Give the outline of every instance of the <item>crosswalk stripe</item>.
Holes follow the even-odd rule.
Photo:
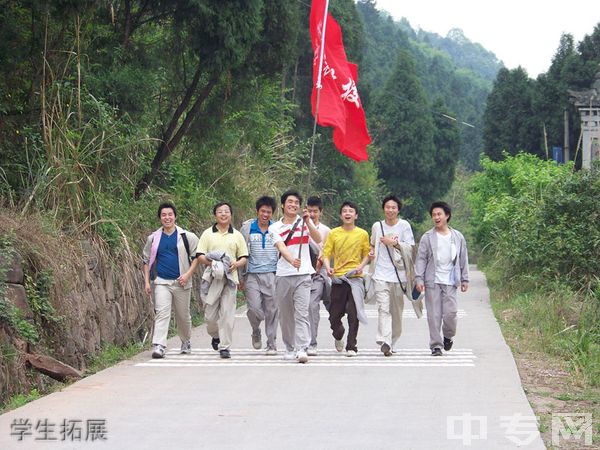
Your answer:
[[[203,363],[194,365],[174,363],[164,363],[159,365],[147,363],[140,363],[135,366],[140,367],[223,367],[227,366],[232,367],[279,367],[286,366],[293,367],[302,366],[305,364],[299,364],[293,361],[284,361],[261,364],[251,363],[241,363],[233,364],[226,362]],[[473,363],[457,364],[433,363],[399,363],[392,362],[383,364],[369,363],[360,363],[352,364],[353,367],[474,367]],[[306,366],[333,367],[351,366],[349,364],[341,363],[332,363],[316,364],[310,359]]]
[[[323,367],[343,366],[362,367],[474,367],[476,357],[471,349],[455,349],[450,353],[445,353],[443,357],[432,357],[429,350],[425,349],[413,348],[409,349],[400,349],[391,357],[384,357],[379,349],[360,349],[356,357],[348,357],[342,352],[338,352],[334,349],[322,349],[317,356],[310,357],[307,365]],[[232,349],[232,359],[220,360],[218,352],[208,348],[192,349],[192,354],[180,354],[178,349],[174,348],[167,351],[165,359],[152,359],[136,364],[137,367],[214,367],[223,366],[248,367],[253,366],[257,367],[294,366],[302,365],[293,360],[283,360],[283,351],[275,356],[266,356],[263,351],[250,349]]]
[[[403,310],[403,317],[408,319],[417,318],[416,313],[412,310]],[[368,309],[365,311],[367,318],[378,318],[378,310]],[[246,310],[238,310],[235,316],[237,318],[246,318]],[[459,309],[457,312],[457,318],[463,318],[467,317],[467,313],[463,310]],[[327,310],[321,309],[320,312],[320,318],[328,318],[329,314]],[[423,314],[423,318],[426,319],[427,317],[427,313],[424,309]]]

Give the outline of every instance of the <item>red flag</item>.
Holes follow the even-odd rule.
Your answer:
[[[327,13],[321,80],[322,87],[320,91],[319,110],[316,111],[317,86],[319,71],[326,2],[325,0],[312,0],[310,23],[311,40],[314,53],[313,70],[312,109],[314,115],[318,113],[317,120],[318,125],[334,127],[333,137],[336,148],[342,153],[357,161],[368,160],[366,148],[371,141],[366,125],[365,113],[356,86],[358,69],[356,65],[348,62],[343,45],[341,29],[331,15]]]

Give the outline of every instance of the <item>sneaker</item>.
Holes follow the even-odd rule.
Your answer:
[[[212,345],[213,350],[217,351],[220,343],[220,339],[218,338],[212,338],[211,343],[211,347]]]
[[[444,339],[443,346],[445,351],[450,351],[453,345],[453,340],[444,337]]]
[[[262,342],[260,329],[255,332],[253,332],[251,336],[253,348],[258,350],[262,348]]]
[[[351,349],[346,351],[346,356],[349,357],[353,357],[357,356],[357,352],[354,350]]]
[[[220,357],[220,358],[224,359],[228,359],[231,358],[230,351],[227,349],[223,349],[219,351]]]
[[[296,359],[297,359],[299,363],[304,363],[308,362],[308,356],[306,351],[301,350],[296,353]]]
[[[341,340],[335,339],[335,348],[337,352],[342,352],[344,349],[344,344],[343,340]]]
[[[296,358],[296,353],[293,351],[286,351],[283,358],[285,360],[295,360]]]
[[[387,357],[392,356],[392,352],[390,347],[387,343],[383,343],[381,347],[381,352]]]
[[[316,346],[309,346],[307,350],[307,355],[310,356],[316,356],[318,355],[318,351]]]
[[[277,355],[277,351],[276,349],[271,347],[267,347],[265,354],[268,356],[272,356]]]
[[[192,349],[190,340],[183,342],[182,341],[180,353],[183,354],[191,354]]]
[[[164,358],[165,352],[165,346],[158,344],[154,344],[153,348],[152,357],[152,358],[159,359]]]
[[[441,349],[436,347],[437,348],[432,349],[431,354],[433,356],[441,356],[443,355]]]

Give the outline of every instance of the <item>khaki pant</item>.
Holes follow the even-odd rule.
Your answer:
[[[306,351],[310,342],[310,327],[308,317],[308,311],[310,299],[310,295],[311,279],[310,275],[293,275],[289,276],[276,277],[276,296],[280,317],[280,325],[282,332],[282,340],[288,352],[301,350]]]
[[[439,348],[443,348],[443,337],[451,339],[456,335],[457,321],[457,287],[448,285],[439,284],[435,283],[433,287],[427,287],[425,291],[425,301],[430,338],[430,349]],[[439,332],[442,331],[443,335]]]
[[[279,316],[278,309],[275,300],[275,273],[248,273],[245,283],[245,293],[247,305],[247,316],[251,325],[254,334],[260,333],[260,324],[264,319],[265,325],[265,333],[267,337],[267,345],[269,348],[276,349],[276,342],[277,328]]]
[[[220,338],[219,350],[229,349],[232,343],[233,330],[235,319],[237,285],[233,285],[226,283],[219,298],[212,304],[206,304],[204,312],[207,325],[207,331],[211,338]]]
[[[152,343],[166,346],[172,307],[175,309],[175,316],[178,334],[182,342],[189,341],[191,336],[191,326],[190,303],[191,289],[186,289],[180,286],[175,279],[169,284],[154,284],[155,322]]]
[[[395,347],[402,333],[402,317],[404,305],[404,294],[398,282],[390,282],[375,280],[375,286],[376,302],[378,306],[378,326],[376,338],[377,344],[381,345],[384,343],[388,344],[391,348]]]

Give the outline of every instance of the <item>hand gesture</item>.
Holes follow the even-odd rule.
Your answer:
[[[182,274],[177,280],[182,287],[186,285],[189,278],[189,275],[185,274]]]
[[[380,239],[381,243],[382,243],[387,246],[396,246],[398,243],[398,236],[386,237],[388,236],[382,236]]]
[[[305,222],[308,222],[310,218],[309,212],[307,208],[308,207],[304,207],[302,214],[302,217]]]

